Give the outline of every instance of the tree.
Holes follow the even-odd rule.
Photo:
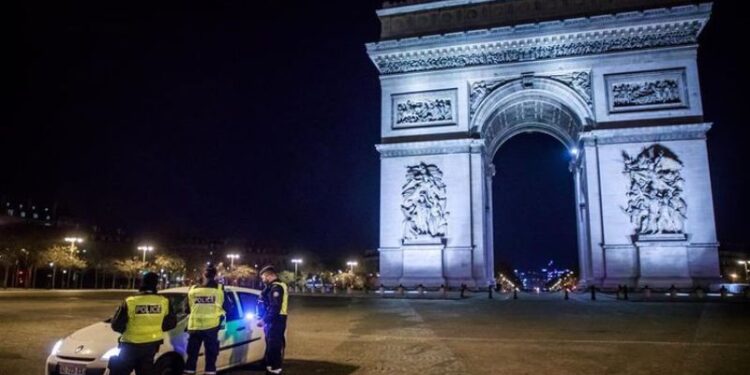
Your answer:
[[[279,280],[283,282],[288,285],[295,285],[295,276],[293,271],[286,271],[286,270],[278,273]]]
[[[40,255],[51,245],[52,245],[59,235],[54,228],[39,227],[22,223],[10,223],[0,227],[0,264],[5,269],[3,285],[7,286],[11,267],[15,267],[15,273],[25,268],[25,277],[23,283],[27,287],[33,283],[36,266],[39,262]]]
[[[245,265],[236,265],[229,271],[225,273],[225,279],[229,280],[235,285],[240,285],[241,281],[257,277],[257,270],[249,266]]]
[[[0,250],[0,265],[2,265],[4,269],[3,288],[7,288],[10,274],[10,270],[12,266],[16,264],[17,260],[17,254],[9,248],[3,247]]]
[[[163,271],[167,276],[167,280],[172,280],[178,274],[184,273],[186,268],[185,261],[181,258],[174,256],[170,254],[161,254],[156,257],[154,263],[156,268]]]
[[[117,260],[114,264],[116,269],[127,277],[128,281],[128,288],[135,289],[135,280],[141,271],[146,269],[148,267],[148,263],[137,259],[138,258],[131,258],[123,260]]]
[[[53,268],[53,277],[52,286],[54,289],[56,269],[61,268],[70,270],[75,269],[82,269],[87,266],[87,262],[79,257],[78,254],[71,252],[69,246],[53,245],[44,251],[40,257],[41,264],[51,264]]]

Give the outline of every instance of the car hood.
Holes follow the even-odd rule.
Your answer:
[[[99,358],[107,351],[117,346],[120,334],[112,330],[110,323],[104,322],[99,322],[78,330],[63,340],[63,343],[56,355],[64,357],[95,359]]]

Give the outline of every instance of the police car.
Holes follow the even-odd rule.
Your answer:
[[[258,327],[257,307],[260,291],[251,289],[228,286],[225,289],[225,302],[226,318],[223,329],[219,332],[220,350],[216,365],[221,370],[262,361],[265,350],[265,343],[263,329]],[[56,342],[47,360],[45,368],[45,375],[105,375],[109,373],[107,366],[109,359],[119,353],[118,346],[119,333],[113,331],[108,320],[85,327]],[[162,375],[181,375],[185,360],[188,335],[186,331],[187,317],[185,313],[187,302],[188,286],[163,290],[158,293],[168,298],[170,302],[170,308],[177,316],[178,324],[173,330],[164,333],[164,342],[155,358],[156,373]],[[202,372],[204,356],[200,354],[198,362],[198,374]]]

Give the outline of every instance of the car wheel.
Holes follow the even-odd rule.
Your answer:
[[[161,358],[157,361],[154,367],[154,374],[161,375],[181,375],[184,367],[183,362],[179,359],[173,356],[168,355]]]

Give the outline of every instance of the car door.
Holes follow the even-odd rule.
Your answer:
[[[217,362],[217,367],[222,368],[231,367],[245,362],[247,356],[248,344],[252,333],[242,314],[241,308],[235,292],[231,290],[225,290],[224,308],[226,315],[223,329],[219,331],[220,346],[220,350]]]
[[[250,337],[249,349],[247,353],[246,363],[252,363],[263,359],[265,351],[265,345],[263,328],[256,326],[259,320],[258,311],[258,295],[251,293],[238,291],[237,293],[248,328],[251,332]]]

